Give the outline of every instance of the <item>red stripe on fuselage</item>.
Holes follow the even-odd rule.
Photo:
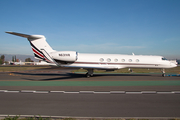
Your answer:
[[[154,64],[140,63],[109,63],[95,62],[73,62],[76,64],[96,64],[101,65],[99,64],[104,65],[161,65],[159,64]]]

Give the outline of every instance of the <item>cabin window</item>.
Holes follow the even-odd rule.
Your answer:
[[[139,59],[136,59],[136,62],[139,62]]]
[[[129,62],[132,62],[132,59],[129,59]]]
[[[125,62],[125,59],[120,60],[123,62]]]
[[[162,58],[162,60],[168,60],[166,58]]]
[[[115,62],[118,62],[118,59],[114,59]]]
[[[102,58],[100,58],[100,62],[103,62],[105,60]]]
[[[108,57],[107,62],[110,62],[112,60],[109,58]]]

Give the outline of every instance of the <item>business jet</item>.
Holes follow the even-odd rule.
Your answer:
[[[163,69],[169,68],[173,68],[177,66],[177,62],[175,61],[170,61],[165,58],[161,56],[143,55],[137,55],[131,54],[133,55],[113,54],[95,54],[79,53],[75,51],[59,51],[53,50],[47,42],[45,36],[41,35],[29,35],[20,33],[12,32],[5,32],[7,33],[27,38],[30,43],[33,52],[36,59],[42,60],[48,63],[51,63],[59,67],[65,67],[82,68],[87,70],[86,76],[89,77],[93,76],[93,73],[94,69],[109,70],[115,70],[125,68],[157,68],[161,69],[162,73],[162,76],[165,76],[165,70]]]

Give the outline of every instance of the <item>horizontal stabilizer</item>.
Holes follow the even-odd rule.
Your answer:
[[[39,35],[29,35],[20,33],[12,32],[5,32],[11,34],[18,36],[23,37],[30,39],[38,39],[43,37],[45,36]]]
[[[5,32],[7,33],[19,36],[27,38],[31,36],[30,35],[24,34],[13,32]]]

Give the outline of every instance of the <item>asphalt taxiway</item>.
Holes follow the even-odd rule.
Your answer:
[[[51,72],[43,71],[32,71],[14,72],[0,73],[0,114],[32,115],[36,114],[54,116],[98,117],[180,117],[180,77],[161,77],[161,74],[94,74],[94,76],[90,78],[86,78],[84,74],[80,73],[72,73],[67,70],[56,70]]]
[[[81,94],[71,94],[73,93],[66,94],[48,93],[50,94],[40,93],[0,93],[1,96],[0,101],[0,114],[31,115],[40,115],[59,116],[82,117],[180,117],[180,95],[176,94],[171,95],[167,94],[149,94],[151,95],[146,94],[142,95],[134,94]]]

